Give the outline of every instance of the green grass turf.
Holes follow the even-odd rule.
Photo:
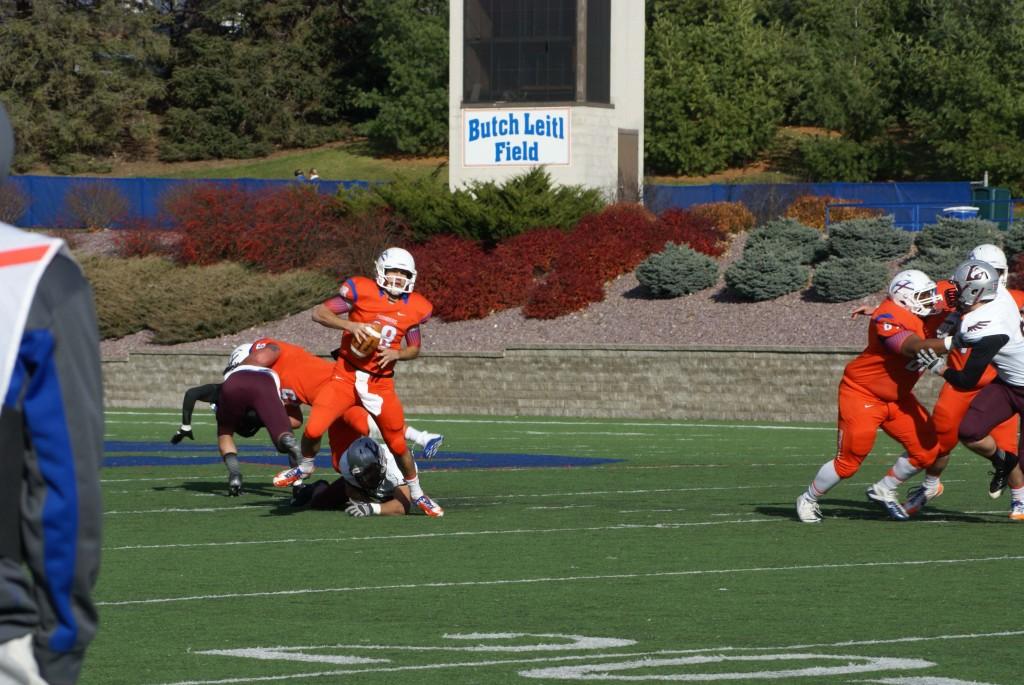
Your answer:
[[[393,159],[372,156],[357,146],[349,146],[300,151],[290,154],[255,160],[241,160],[236,164],[184,168],[156,175],[160,177],[179,178],[230,178],[293,179],[295,169],[302,169],[306,174],[310,168],[316,168],[323,180],[351,180],[384,181],[394,180],[398,175],[413,178],[429,174],[437,168],[439,161],[426,159]],[[447,180],[447,166],[440,170],[442,180]]]
[[[224,470],[218,466],[109,468],[103,472],[105,504],[104,558],[97,590],[102,627],[88,654],[81,682],[87,685],[190,683],[562,683],[607,673],[613,682],[685,682],[798,683],[896,682],[911,685],[1016,682],[1011,649],[1024,633],[1015,620],[1014,582],[1024,560],[1003,501],[987,498],[985,461],[959,450],[945,477],[946,492],[918,521],[893,523],[863,497],[864,487],[882,475],[899,450],[883,435],[862,471],[823,500],[824,524],[796,523],[792,503],[835,447],[831,426],[420,416],[411,424],[446,434],[445,449],[622,458],[617,464],[579,468],[423,471],[424,487],[446,506],[447,516],[352,519],[339,512],[292,511],[268,482],[278,466],[243,465],[249,491],[237,500],[224,497]],[[108,413],[107,439],[167,441],[178,424],[174,412],[115,411]],[[206,415],[195,420],[198,440],[212,443],[214,426]],[[568,635],[619,640],[574,645]],[[875,671],[834,673],[850,664]],[[273,652],[210,651],[278,648]]]

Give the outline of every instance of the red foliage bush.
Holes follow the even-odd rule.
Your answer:
[[[166,255],[171,254],[180,234],[175,231],[164,230],[141,224],[137,224],[114,232],[112,240],[114,252],[117,256],[126,258],[137,257],[144,257],[152,255]]]
[[[728,235],[739,233],[753,228],[756,222],[754,215],[743,202],[715,202],[690,206],[689,211],[698,216],[709,219],[715,227]]]
[[[806,226],[812,227],[821,231],[825,230],[825,210],[826,204],[860,202],[856,200],[847,200],[830,196],[805,195],[796,198],[785,212],[785,217],[795,219]],[[830,209],[829,216],[831,222],[838,222],[853,219],[880,216],[885,213],[879,209],[850,207],[840,207]]]
[[[659,216],[654,244],[648,245],[649,251],[641,260],[655,252],[660,252],[667,241],[680,245],[687,245],[696,251],[714,257],[722,256],[727,246],[728,237],[724,231],[716,227],[710,218],[688,211],[677,209],[668,209]]]
[[[342,277],[367,273],[376,257],[385,247],[402,241],[407,228],[385,210],[352,216],[337,198],[319,194],[312,187],[296,186],[256,193],[243,191],[235,186],[197,185],[164,198],[163,207],[170,224],[180,229],[182,236],[177,252],[177,259],[183,263],[204,265],[224,261],[235,261],[273,273],[299,268],[321,269]]]

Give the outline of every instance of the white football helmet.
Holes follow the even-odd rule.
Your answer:
[[[225,367],[224,372],[226,374],[241,364],[243,360],[249,356],[252,345],[251,343],[247,343],[238,346],[233,350],[229,358],[228,365]]]
[[[393,247],[383,251],[376,261],[376,283],[394,297],[413,292],[417,273],[413,256],[405,249]],[[386,272],[396,270],[404,272],[408,276],[394,275]]]
[[[930,277],[920,270],[911,269],[899,272],[892,280],[889,286],[888,291],[890,298],[900,306],[918,316],[928,316],[937,312],[937,306],[942,300],[935,283]]]
[[[967,260],[974,260],[986,262],[996,269],[999,276],[999,285],[1003,288],[1007,288],[1008,268],[1008,264],[1004,251],[997,246],[992,244],[981,244],[972,249],[967,256]]]
[[[959,308],[967,308],[979,302],[985,302],[993,300],[997,297],[999,286],[999,276],[995,268],[987,262],[973,259],[961,263],[954,272],[952,280],[958,290],[957,299]]]

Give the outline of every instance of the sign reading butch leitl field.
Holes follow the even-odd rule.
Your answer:
[[[570,161],[570,107],[541,109],[463,109],[463,160],[465,166],[509,166],[568,165]]]

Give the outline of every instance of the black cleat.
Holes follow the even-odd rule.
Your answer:
[[[240,474],[230,476],[228,482],[228,496],[232,497],[236,497],[240,495],[242,491],[242,478]]]
[[[989,486],[989,496],[994,499],[998,499],[1007,485],[1008,477],[1010,473],[1016,465],[1018,460],[1015,454],[1007,452],[1002,460],[997,461],[993,469],[990,473],[992,477]]]

